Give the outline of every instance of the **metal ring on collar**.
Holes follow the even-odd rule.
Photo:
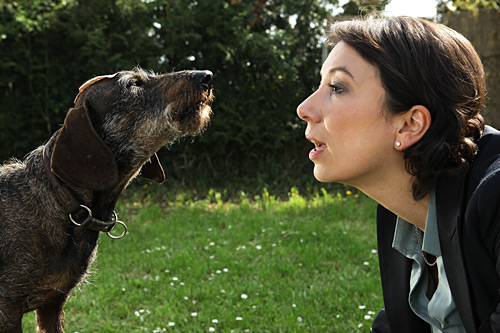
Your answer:
[[[123,237],[124,237],[127,232],[127,226],[121,221],[119,221],[117,215],[115,211],[113,211],[113,218],[112,218],[115,222],[109,231],[106,232],[108,236],[109,237],[113,239],[119,239]],[[117,236],[113,236],[110,232],[115,229],[116,224],[117,223],[123,226],[124,230],[121,235]]]
[[[84,205],[80,204],[80,208],[81,207],[87,210],[87,211],[89,215],[89,217],[92,217],[92,212],[90,208]],[[69,214],[69,218],[71,222],[77,226],[82,226],[82,224],[80,224],[75,221],[74,220],[71,214]]]

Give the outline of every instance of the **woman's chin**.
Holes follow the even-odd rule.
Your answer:
[[[320,181],[318,182],[322,182],[326,183],[328,182],[332,182],[335,180],[329,179],[332,177],[328,177],[323,171],[322,173],[316,165],[313,172],[313,174],[316,180]]]

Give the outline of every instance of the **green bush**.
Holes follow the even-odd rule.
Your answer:
[[[160,152],[170,182],[197,186],[226,188],[236,183],[257,188],[297,185],[311,179],[311,164],[307,158],[308,143],[304,139],[304,123],[296,116],[296,108],[318,83],[322,51],[321,41],[327,22],[327,9],[339,4],[337,0],[213,0],[207,1],[169,0],[17,0],[0,2],[0,144],[0,162],[12,157],[21,158],[37,146],[44,143],[62,123],[81,84],[93,76],[128,70],[138,66],[160,72],[197,68],[211,70],[215,75],[214,87],[216,99],[213,106],[214,115],[210,128],[202,135]],[[367,8],[367,3],[379,3],[379,0],[349,1],[349,8]]]
[[[196,68],[212,70],[215,75],[214,85],[216,100],[213,107],[215,113],[210,128],[201,136],[160,153],[171,177],[183,181],[201,173],[216,182],[233,177],[240,178],[261,174],[271,182],[296,163],[308,163],[304,148],[304,126],[295,114],[296,107],[318,82],[322,48],[319,39],[323,34],[327,15],[319,0],[298,1],[290,0],[273,1],[223,0],[200,1],[182,0],[67,0],[61,1],[39,0],[20,0],[0,3],[0,46],[2,50],[0,70],[0,157],[2,161],[13,156],[19,158],[47,140],[62,123],[66,112],[71,107],[79,86],[90,77],[139,66],[159,72]]]

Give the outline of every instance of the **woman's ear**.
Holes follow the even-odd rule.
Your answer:
[[[394,144],[395,149],[403,151],[420,141],[430,127],[432,121],[430,111],[424,106],[420,105],[416,105],[400,116],[401,118],[400,126],[398,130]]]

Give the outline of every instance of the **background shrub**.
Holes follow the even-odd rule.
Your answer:
[[[170,182],[195,186],[226,186],[237,183],[243,186],[257,183],[257,188],[278,184],[299,185],[301,178],[310,181],[312,164],[307,159],[308,144],[304,138],[304,125],[296,115],[296,108],[318,83],[322,51],[321,39],[325,30],[329,9],[338,4],[336,0],[213,0],[207,1],[169,0],[18,0],[0,2],[0,125],[0,161],[13,156],[20,158],[38,145],[43,144],[62,123],[67,110],[71,107],[79,86],[93,76],[131,69],[136,66],[160,72],[188,69],[209,69],[215,73],[214,87],[216,98],[213,108],[215,113],[209,131],[194,139],[160,152]],[[370,1],[354,1],[363,5]]]

